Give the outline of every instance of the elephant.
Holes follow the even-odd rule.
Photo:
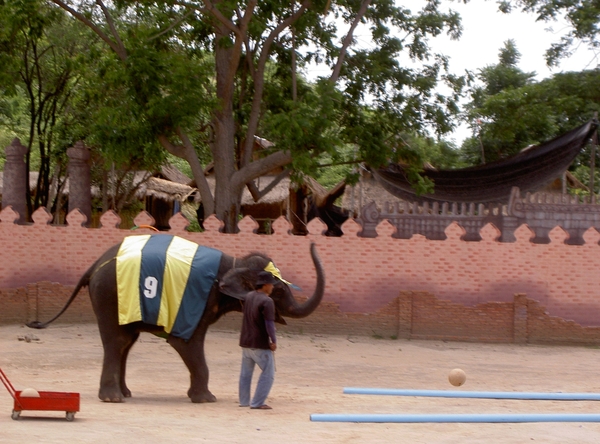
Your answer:
[[[125,324],[120,323],[117,262],[122,247],[129,239],[142,236],[127,236],[122,242],[111,247],[83,274],[66,303],[56,316],[44,323],[37,321],[26,324],[32,328],[45,328],[66,310],[82,288],[87,286],[101,337],[104,354],[98,397],[105,402],[121,402],[132,395],[125,382],[127,355],[142,332],[151,332],[167,338],[167,342],[177,351],[190,372],[190,386],[187,394],[193,403],[215,402],[216,398],[208,389],[209,371],[205,358],[204,343],[208,328],[227,312],[242,311],[242,305],[245,295],[252,289],[258,273],[270,266],[278,272],[271,259],[266,254],[254,252],[240,258],[227,255],[217,250],[212,250],[221,257],[214,268],[214,280],[207,285],[206,306],[196,326],[191,330],[189,338],[185,339],[165,330],[164,326],[139,320]],[[311,314],[319,305],[323,297],[325,286],[325,273],[315,245],[311,242],[310,253],[316,272],[316,285],[313,295],[301,303],[296,300],[287,281],[279,280],[270,296],[274,301],[276,309],[276,322],[286,324],[283,317],[302,318]],[[199,248],[208,248],[175,236],[157,233],[145,236],[148,240],[166,242],[184,241]],[[149,251],[148,258],[157,254]],[[134,296],[141,300],[142,296]]]

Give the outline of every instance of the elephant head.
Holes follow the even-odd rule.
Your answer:
[[[310,250],[317,277],[317,283],[313,295],[301,304],[296,300],[287,282],[281,280],[275,285],[270,297],[274,300],[276,309],[276,322],[286,324],[283,316],[294,318],[302,318],[311,314],[319,305],[324,294],[325,278],[322,264],[316,250],[315,244],[312,242]],[[240,260],[241,266],[232,268],[219,281],[219,291],[224,294],[243,301],[246,294],[254,288],[258,273],[264,270],[270,264],[270,259],[262,255],[254,253]]]

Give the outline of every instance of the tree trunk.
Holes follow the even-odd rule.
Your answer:
[[[214,114],[213,121],[214,140],[211,145],[214,162],[215,174],[215,215],[224,222],[224,233],[237,233],[237,217],[240,207],[242,188],[232,186],[232,177],[235,172],[235,124],[233,112],[233,90],[234,84],[233,79],[238,63],[231,63],[235,53],[227,42],[229,33],[224,25],[217,26],[215,51],[217,94],[219,105]]]

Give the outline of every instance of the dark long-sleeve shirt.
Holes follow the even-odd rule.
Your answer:
[[[243,320],[239,346],[247,348],[270,349],[269,343],[269,339],[273,340],[275,335],[274,330],[275,308],[273,300],[264,293],[257,291],[253,291],[248,293],[244,301],[243,308]],[[269,332],[267,328],[267,320],[272,322],[273,331]]]

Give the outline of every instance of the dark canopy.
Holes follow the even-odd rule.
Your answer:
[[[560,176],[569,166],[595,132],[598,125],[597,120],[592,120],[565,134],[542,144],[530,147],[510,158],[478,166],[453,170],[438,170],[426,168],[422,175],[434,181],[434,193],[417,196],[407,178],[403,167],[398,164],[390,164],[386,167],[373,170],[375,177],[387,191],[396,196],[406,200],[454,202],[473,202],[477,203],[498,202],[505,203],[509,199],[511,188],[516,186],[523,192],[533,192]]]

